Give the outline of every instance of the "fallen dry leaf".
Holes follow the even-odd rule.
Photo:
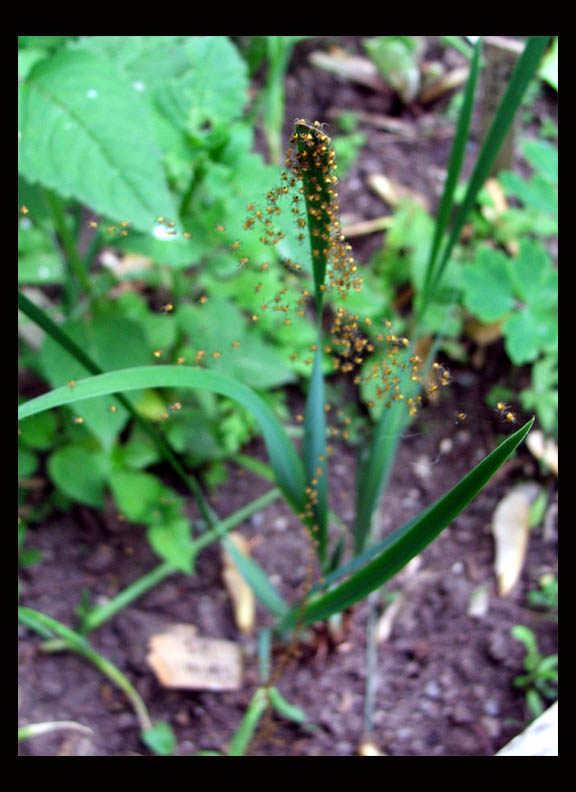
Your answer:
[[[472,592],[468,600],[467,609],[467,615],[473,618],[483,618],[488,613],[490,601],[490,595],[488,586],[484,585],[481,585]]]
[[[162,686],[167,688],[178,689],[223,691],[237,690],[241,687],[242,673],[240,648],[235,642],[198,636],[196,627],[188,624],[175,624],[165,631],[151,636],[149,640],[149,650],[147,661]]]
[[[342,227],[342,232],[346,238],[356,237],[371,234],[385,230],[393,224],[393,218],[390,214],[369,220],[344,223]]]
[[[555,476],[558,476],[558,445],[551,439],[546,437],[541,430],[534,430],[526,437],[526,445],[535,458],[545,463],[548,468],[553,472]]]
[[[237,567],[229,553],[223,548],[222,552],[223,568],[223,580],[232,601],[235,619],[238,629],[244,634],[249,634],[253,630],[255,619],[255,599],[253,590],[246,582]],[[250,546],[247,540],[239,532],[229,532],[228,537],[235,545],[238,550],[246,556],[250,556]]]
[[[389,640],[392,630],[401,611],[406,604],[406,600],[403,594],[399,594],[386,608],[376,624],[376,642],[379,645]]]
[[[359,746],[358,751],[358,756],[385,756],[387,755],[383,752],[376,746],[372,743],[368,742],[364,742]]]
[[[494,512],[492,520],[492,532],[495,543],[495,554],[494,567],[498,585],[499,596],[507,596],[515,586],[520,576],[524,563],[529,540],[530,526],[530,513],[531,505],[541,490],[535,483],[526,483],[515,488],[500,501]]]
[[[504,191],[502,187],[496,178],[492,177],[487,180],[484,185],[484,189],[488,194],[492,201],[493,206],[485,206],[482,211],[485,217],[491,220],[495,219],[508,210],[508,203]]]
[[[399,118],[382,114],[372,113],[354,109],[348,110],[344,108],[332,108],[327,111],[327,116],[337,121],[343,113],[353,113],[359,122],[378,129],[404,137],[412,138],[416,137],[415,127],[414,122],[408,122]]]
[[[106,248],[101,254],[99,259],[102,266],[113,271],[116,275],[121,276],[142,272],[150,269],[153,264],[153,259],[149,257],[139,254],[128,254],[121,256],[115,251]]]
[[[342,50],[335,48],[330,52],[316,51],[311,53],[309,58],[312,65],[334,74],[343,79],[352,81],[369,87],[376,91],[388,91],[387,85],[380,75],[376,66],[370,59],[360,56],[351,55]]]
[[[499,751],[495,756],[558,756],[558,701],[557,701],[534,721],[521,733]]]
[[[405,201],[410,201],[419,205],[428,211],[430,206],[428,200],[424,195],[405,186],[382,174],[371,174],[368,178],[368,182],[371,189],[383,200],[392,207],[396,207]]]
[[[469,73],[469,67],[460,67],[454,69],[441,77],[439,80],[428,86],[420,93],[418,100],[423,103],[427,103],[437,99],[449,91],[462,85],[467,81]]]

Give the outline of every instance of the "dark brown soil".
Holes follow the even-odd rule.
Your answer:
[[[534,531],[521,583],[505,600],[497,597],[493,569],[494,548],[489,528],[494,507],[514,482],[535,477],[536,467],[531,457],[520,453],[441,537],[423,553],[419,567],[409,575],[405,571],[388,585],[386,590],[403,592],[405,600],[388,641],[380,646],[374,675],[375,697],[372,740],[390,756],[491,755],[522,729],[528,717],[522,693],[512,686],[514,678],[522,672],[523,649],[510,635],[511,626],[520,622],[534,629],[544,655],[556,651],[556,622],[526,607],[526,595],[543,572],[556,571],[556,532]],[[214,545],[200,555],[196,576],[175,575],[93,634],[93,646],[120,667],[136,685],[155,719],[170,721],[178,737],[178,755],[190,755],[201,749],[224,750],[258,683],[255,640],[239,636],[222,582],[220,553]],[[71,625],[84,588],[89,590],[94,601],[117,593],[158,563],[138,527],[116,523],[80,507],[69,514],[58,514],[30,534],[30,545],[42,549],[42,563],[22,573],[22,602]],[[344,640],[327,652],[321,640],[304,650],[301,658],[290,665],[277,684],[288,699],[304,709],[318,729],[312,733],[280,722],[269,739],[254,742],[250,756],[354,756],[363,736],[363,704],[366,681],[366,603],[356,607]],[[95,729],[92,743],[59,736],[37,738],[22,744],[22,755],[75,755],[131,755],[142,752],[136,719],[125,699],[90,664],[71,654],[47,656],[38,651],[39,640],[21,629],[20,681],[22,722],[75,719]],[[427,412],[425,423],[415,427],[403,443],[388,494],[381,508],[383,532],[399,525],[455,483],[494,445],[495,437],[478,440],[476,427],[451,427],[449,402]],[[194,623],[203,635],[242,641],[245,661],[244,687],[239,693],[192,693],[161,690],[144,661],[149,632],[172,622]],[[241,525],[241,531],[253,541],[254,554],[287,599],[303,587],[309,545],[297,521],[280,501]],[[266,491],[268,485],[248,473],[232,467],[229,483],[220,490],[215,504],[222,514],[229,513]],[[353,510],[350,496],[355,464],[348,448],[339,447],[331,465],[337,512],[349,523]],[[474,619],[466,613],[472,594],[485,585],[491,601],[484,617]],[[259,611],[259,624],[266,623],[267,613]],[[260,456],[259,443],[250,450]],[[452,448],[441,453],[448,439]]]
[[[557,572],[555,483],[542,478],[535,461],[523,448],[447,531],[421,555],[418,565],[400,574],[385,587],[405,597],[389,638],[379,646],[372,678],[374,701],[371,741],[389,756],[490,756],[523,728],[528,717],[523,693],[512,685],[522,671],[523,647],[509,635],[513,625],[523,623],[535,631],[543,655],[556,652],[556,622],[548,616],[528,608],[526,596],[544,572]],[[93,634],[93,646],[125,672],[142,695],[154,720],[168,720],[178,737],[177,755],[188,756],[200,750],[225,750],[259,681],[255,637],[242,637],[235,627],[231,605],[222,583],[220,549],[212,545],[200,555],[195,576],[173,575]],[[21,602],[72,626],[84,589],[89,591],[93,602],[113,596],[159,563],[146,541],[143,528],[115,521],[113,508],[101,514],[78,506],[70,512],[53,514],[44,524],[30,529],[27,545],[42,550],[42,562],[21,571]],[[454,383],[437,406],[428,406],[404,439],[380,514],[382,534],[402,524],[450,488],[498,443],[498,433],[509,432],[484,404],[483,398],[506,364],[496,346],[482,371],[453,368]],[[277,685],[288,700],[305,710],[315,728],[309,731],[281,720],[252,744],[249,756],[353,756],[365,737],[366,642],[367,602],[356,606],[341,641],[331,645],[318,633],[281,675]],[[25,741],[19,748],[22,756],[86,755],[107,756],[148,755],[139,740],[137,720],[125,698],[92,666],[74,654],[45,654],[39,651],[40,639],[20,626],[20,724],[73,719],[94,729],[93,740],[61,733]],[[243,689],[235,693],[179,692],[161,689],[145,661],[147,637],[156,627],[175,622],[193,623],[202,635],[240,641],[245,667]],[[540,481],[549,491],[547,529],[534,529],[521,581],[507,598],[498,598],[493,568],[494,548],[489,525],[496,504],[515,482],[528,479]],[[383,213],[383,205],[363,187],[365,174],[377,169],[437,200],[437,168],[446,164],[450,141],[390,142],[382,147],[375,131],[363,157],[349,177],[356,191],[343,208],[366,219]],[[252,542],[253,553],[286,598],[293,600],[306,578],[308,542],[299,523],[280,500],[238,527]],[[298,51],[288,82],[288,121],[297,116],[324,119],[335,105],[380,113],[398,112],[392,97],[376,95],[310,69],[305,58],[309,43]],[[349,526],[353,516],[354,453],[349,446],[336,444],[330,470],[334,509]],[[231,464],[229,479],[213,499],[217,512],[224,517],[265,492],[271,485]],[[483,586],[489,591],[489,607],[481,617],[468,616],[470,597]],[[383,237],[377,236],[354,245],[358,260],[364,263]],[[256,440],[246,452],[265,459],[261,444]],[[461,409],[469,415],[465,424],[457,425],[453,417]],[[268,622],[266,611],[258,609],[258,626]],[[409,108],[402,118],[416,118]]]

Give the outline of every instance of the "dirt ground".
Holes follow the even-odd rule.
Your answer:
[[[527,595],[544,572],[557,572],[556,483],[542,476],[535,461],[523,447],[461,516],[407,569],[389,583],[386,590],[402,593],[402,603],[388,639],[379,645],[374,675],[373,743],[388,756],[491,756],[522,729],[529,718],[523,694],[512,682],[522,671],[523,647],[509,635],[515,623],[533,628],[543,655],[557,651],[557,624],[547,616],[527,607]],[[213,544],[200,555],[195,576],[175,574],[92,634],[93,646],[126,673],[147,703],[153,720],[168,720],[178,737],[177,755],[188,756],[200,750],[225,750],[258,683],[256,636],[242,637],[235,626],[231,604],[222,582],[222,566],[219,548]],[[490,348],[483,369],[451,366],[454,383],[436,406],[427,407],[403,440],[387,494],[380,508],[382,534],[400,525],[445,492],[495,446],[506,429],[484,404],[484,397],[507,363],[498,344]],[[159,563],[145,540],[143,528],[115,521],[112,507],[101,514],[79,505],[67,513],[54,513],[43,525],[30,527],[28,544],[43,551],[41,563],[21,571],[21,602],[72,626],[83,589],[89,589],[93,601],[114,595]],[[319,634],[284,671],[277,685],[287,699],[305,710],[314,728],[310,730],[279,720],[252,744],[248,756],[353,756],[364,738],[367,602],[355,607],[342,641],[329,647]],[[40,639],[19,626],[19,723],[74,719],[94,730],[93,739],[61,732],[21,743],[22,756],[86,755],[107,756],[147,755],[138,738],[138,722],[126,699],[89,664],[73,654],[43,654],[39,649]],[[174,622],[194,623],[201,635],[241,642],[245,680],[240,691],[223,693],[168,691],[160,687],[145,661],[147,637],[158,628]],[[383,205],[365,186],[366,173],[383,172],[437,201],[439,168],[445,166],[451,139],[442,136],[407,143],[371,130],[368,143],[342,192],[344,210],[366,219],[383,214]],[[517,481],[537,480],[550,494],[544,525],[533,531],[521,580],[507,598],[497,597],[490,520],[498,501]],[[325,120],[337,107],[386,114],[421,123],[422,110],[398,107],[392,95],[376,94],[309,68],[310,42],[297,49],[287,84],[287,120],[297,116]],[[238,527],[251,542],[253,553],[285,597],[292,600],[305,581],[308,542],[299,523],[280,500]],[[334,510],[349,525],[353,515],[354,454],[349,446],[336,444],[329,471]],[[218,489],[213,505],[223,517],[265,492],[271,485],[233,464],[227,482]],[[354,242],[355,256],[363,264],[382,242],[381,233]],[[488,593],[488,607],[480,617],[467,614],[472,595],[484,586]],[[255,441],[245,452],[266,459],[261,442]],[[458,426],[453,417],[460,409],[469,415],[465,424]],[[266,624],[267,613],[258,609],[258,625]]]

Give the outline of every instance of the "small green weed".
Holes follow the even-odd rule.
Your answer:
[[[557,620],[558,616],[558,578],[551,572],[541,576],[539,580],[539,589],[531,590],[528,594],[528,601],[531,606],[535,608],[544,610],[550,614],[550,616]]]
[[[514,685],[525,691],[526,703],[532,717],[538,717],[545,709],[545,702],[556,700],[558,693],[557,689],[558,681],[558,655],[543,657],[540,653],[535,635],[532,630],[523,625],[516,625],[512,630],[512,636],[524,645],[526,652],[524,663],[525,674],[519,676],[514,679]]]

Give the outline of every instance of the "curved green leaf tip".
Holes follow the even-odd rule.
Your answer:
[[[302,603],[298,604],[282,622],[280,629],[289,629],[297,623],[309,624],[326,619],[364,599],[373,591],[380,587],[404,567],[410,560],[421,552],[455,519],[483,488],[497,471],[511,456],[530,430],[534,422],[534,418],[505,440],[445,495],[393,534],[393,540],[378,556],[348,578],[345,582],[302,607]]]
[[[219,372],[168,365],[164,366],[145,366],[113,371],[76,381],[73,388],[63,386],[20,405],[18,415],[20,420],[45,410],[103,396],[148,388],[192,388],[209,390],[237,401],[253,414],[258,423],[263,435],[278,485],[291,506],[298,513],[303,510],[305,501],[305,477],[303,465],[285,431],[273,412],[255,392],[241,383]]]

